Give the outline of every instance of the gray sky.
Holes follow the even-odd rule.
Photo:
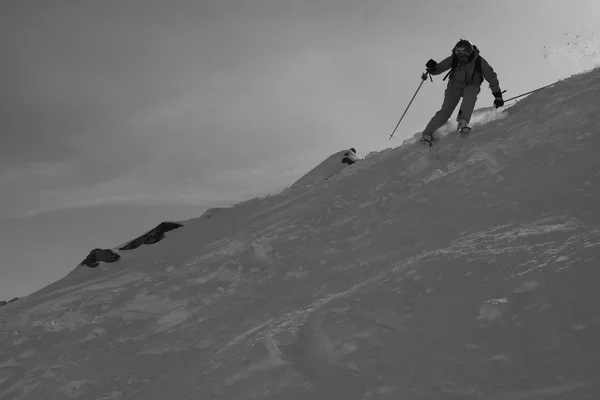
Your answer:
[[[0,237],[5,239],[0,245],[0,298],[24,295],[66,274],[91,248],[117,245],[165,219],[191,218],[210,205],[234,203],[286,187],[332,152],[355,146],[360,155],[400,144],[403,139],[422,129],[440,105],[445,84],[439,78],[423,87],[392,142],[387,139],[419,83],[426,60],[444,58],[459,38],[471,38],[498,73],[507,97],[543,86],[587,66],[586,50],[598,45],[600,2],[578,0],[478,1],[414,0],[271,0],[165,1],[147,0],[61,1],[7,1],[3,3],[0,19],[0,34],[2,91],[0,95]],[[493,99],[485,86],[477,106],[489,106]],[[64,247],[48,248],[49,242],[59,243]]]

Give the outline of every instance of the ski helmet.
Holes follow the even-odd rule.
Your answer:
[[[356,150],[353,148],[349,149],[354,153],[356,154]]]
[[[472,53],[473,51],[473,45],[467,40],[461,39],[455,46],[453,50],[454,55],[459,59],[462,60],[467,60]]]

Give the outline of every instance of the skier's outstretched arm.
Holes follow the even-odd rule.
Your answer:
[[[451,68],[452,60],[452,56],[450,56],[437,63],[431,59],[428,63],[428,64],[432,62],[432,60],[435,65],[434,64],[433,68],[427,68],[427,72],[431,74],[432,75],[438,75],[449,70]]]

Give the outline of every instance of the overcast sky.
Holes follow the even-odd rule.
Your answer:
[[[427,59],[444,59],[458,38],[472,39],[497,72],[507,97],[540,87],[592,65],[599,43],[600,3],[596,0],[459,1],[435,0],[171,0],[33,1],[5,0],[0,15],[0,47],[2,51],[0,105],[0,299],[27,294],[65,275],[94,247],[115,246],[163,221],[196,217],[208,206],[233,203],[282,189],[333,152],[354,146],[360,155],[401,144],[402,140],[422,129],[441,104],[445,81],[425,84],[392,141],[387,138],[417,87]],[[485,85],[477,107],[488,107],[494,99]]]

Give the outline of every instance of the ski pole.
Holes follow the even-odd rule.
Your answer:
[[[421,78],[422,80],[416,91],[405,110],[395,128],[388,140],[391,140],[401,122],[416,96],[424,82],[427,80],[428,73],[426,72],[422,74]],[[433,81],[430,74],[429,74],[429,78]]]
[[[511,98],[503,101],[507,102],[521,97],[522,97],[535,92],[542,90],[551,86],[555,85],[557,83],[553,83],[543,87],[527,92],[517,96]]]

